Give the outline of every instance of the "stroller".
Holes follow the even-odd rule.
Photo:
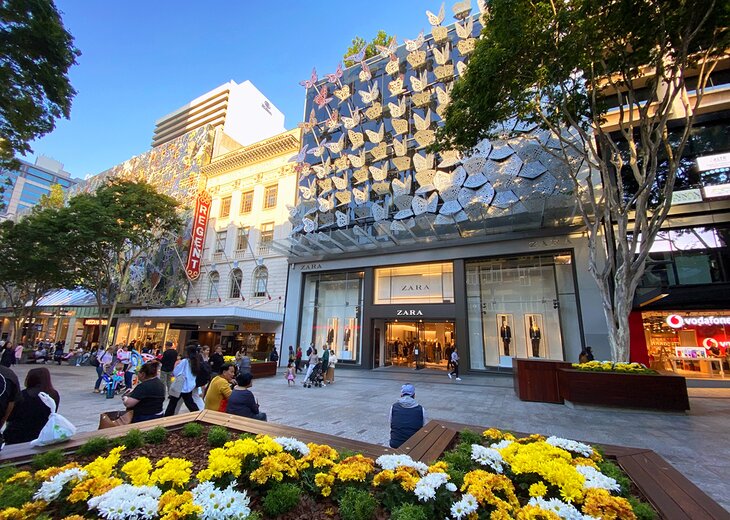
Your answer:
[[[308,379],[304,381],[304,388],[310,388],[313,386],[318,387],[322,387],[324,378],[324,372],[322,368],[322,362],[318,361],[311,373]]]
[[[105,371],[102,375],[102,380],[104,387],[104,393],[106,394],[106,398],[110,399],[124,391],[122,384],[124,380],[123,376],[118,375],[118,373],[112,371],[111,373]]]

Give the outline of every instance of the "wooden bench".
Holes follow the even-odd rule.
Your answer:
[[[423,427],[400,446],[400,451],[408,455],[414,460],[423,462],[429,464],[437,460],[456,437],[459,432],[455,429],[450,427],[439,421],[431,420]]]

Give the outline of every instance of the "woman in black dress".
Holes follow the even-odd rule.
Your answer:
[[[60,401],[60,397],[57,391],[52,387],[50,372],[46,367],[31,369],[26,376],[25,387],[7,422],[7,427],[4,433],[6,445],[15,444],[32,441],[36,439],[47,422],[51,411],[43,402],[38,395],[43,391],[55,401],[57,411]]]

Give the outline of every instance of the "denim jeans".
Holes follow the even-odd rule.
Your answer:
[[[95,384],[94,389],[97,390],[101,387],[100,386],[102,379],[103,371],[103,367],[100,363],[96,368],[96,372],[98,377]]]

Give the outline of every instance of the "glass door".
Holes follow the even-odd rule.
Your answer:
[[[416,350],[418,351],[419,367],[446,369],[447,354],[451,352],[450,348],[455,344],[454,323],[450,321],[444,322],[428,322],[420,321],[412,322],[392,321],[386,323],[386,333],[385,364],[390,365],[411,367],[416,368]]]

